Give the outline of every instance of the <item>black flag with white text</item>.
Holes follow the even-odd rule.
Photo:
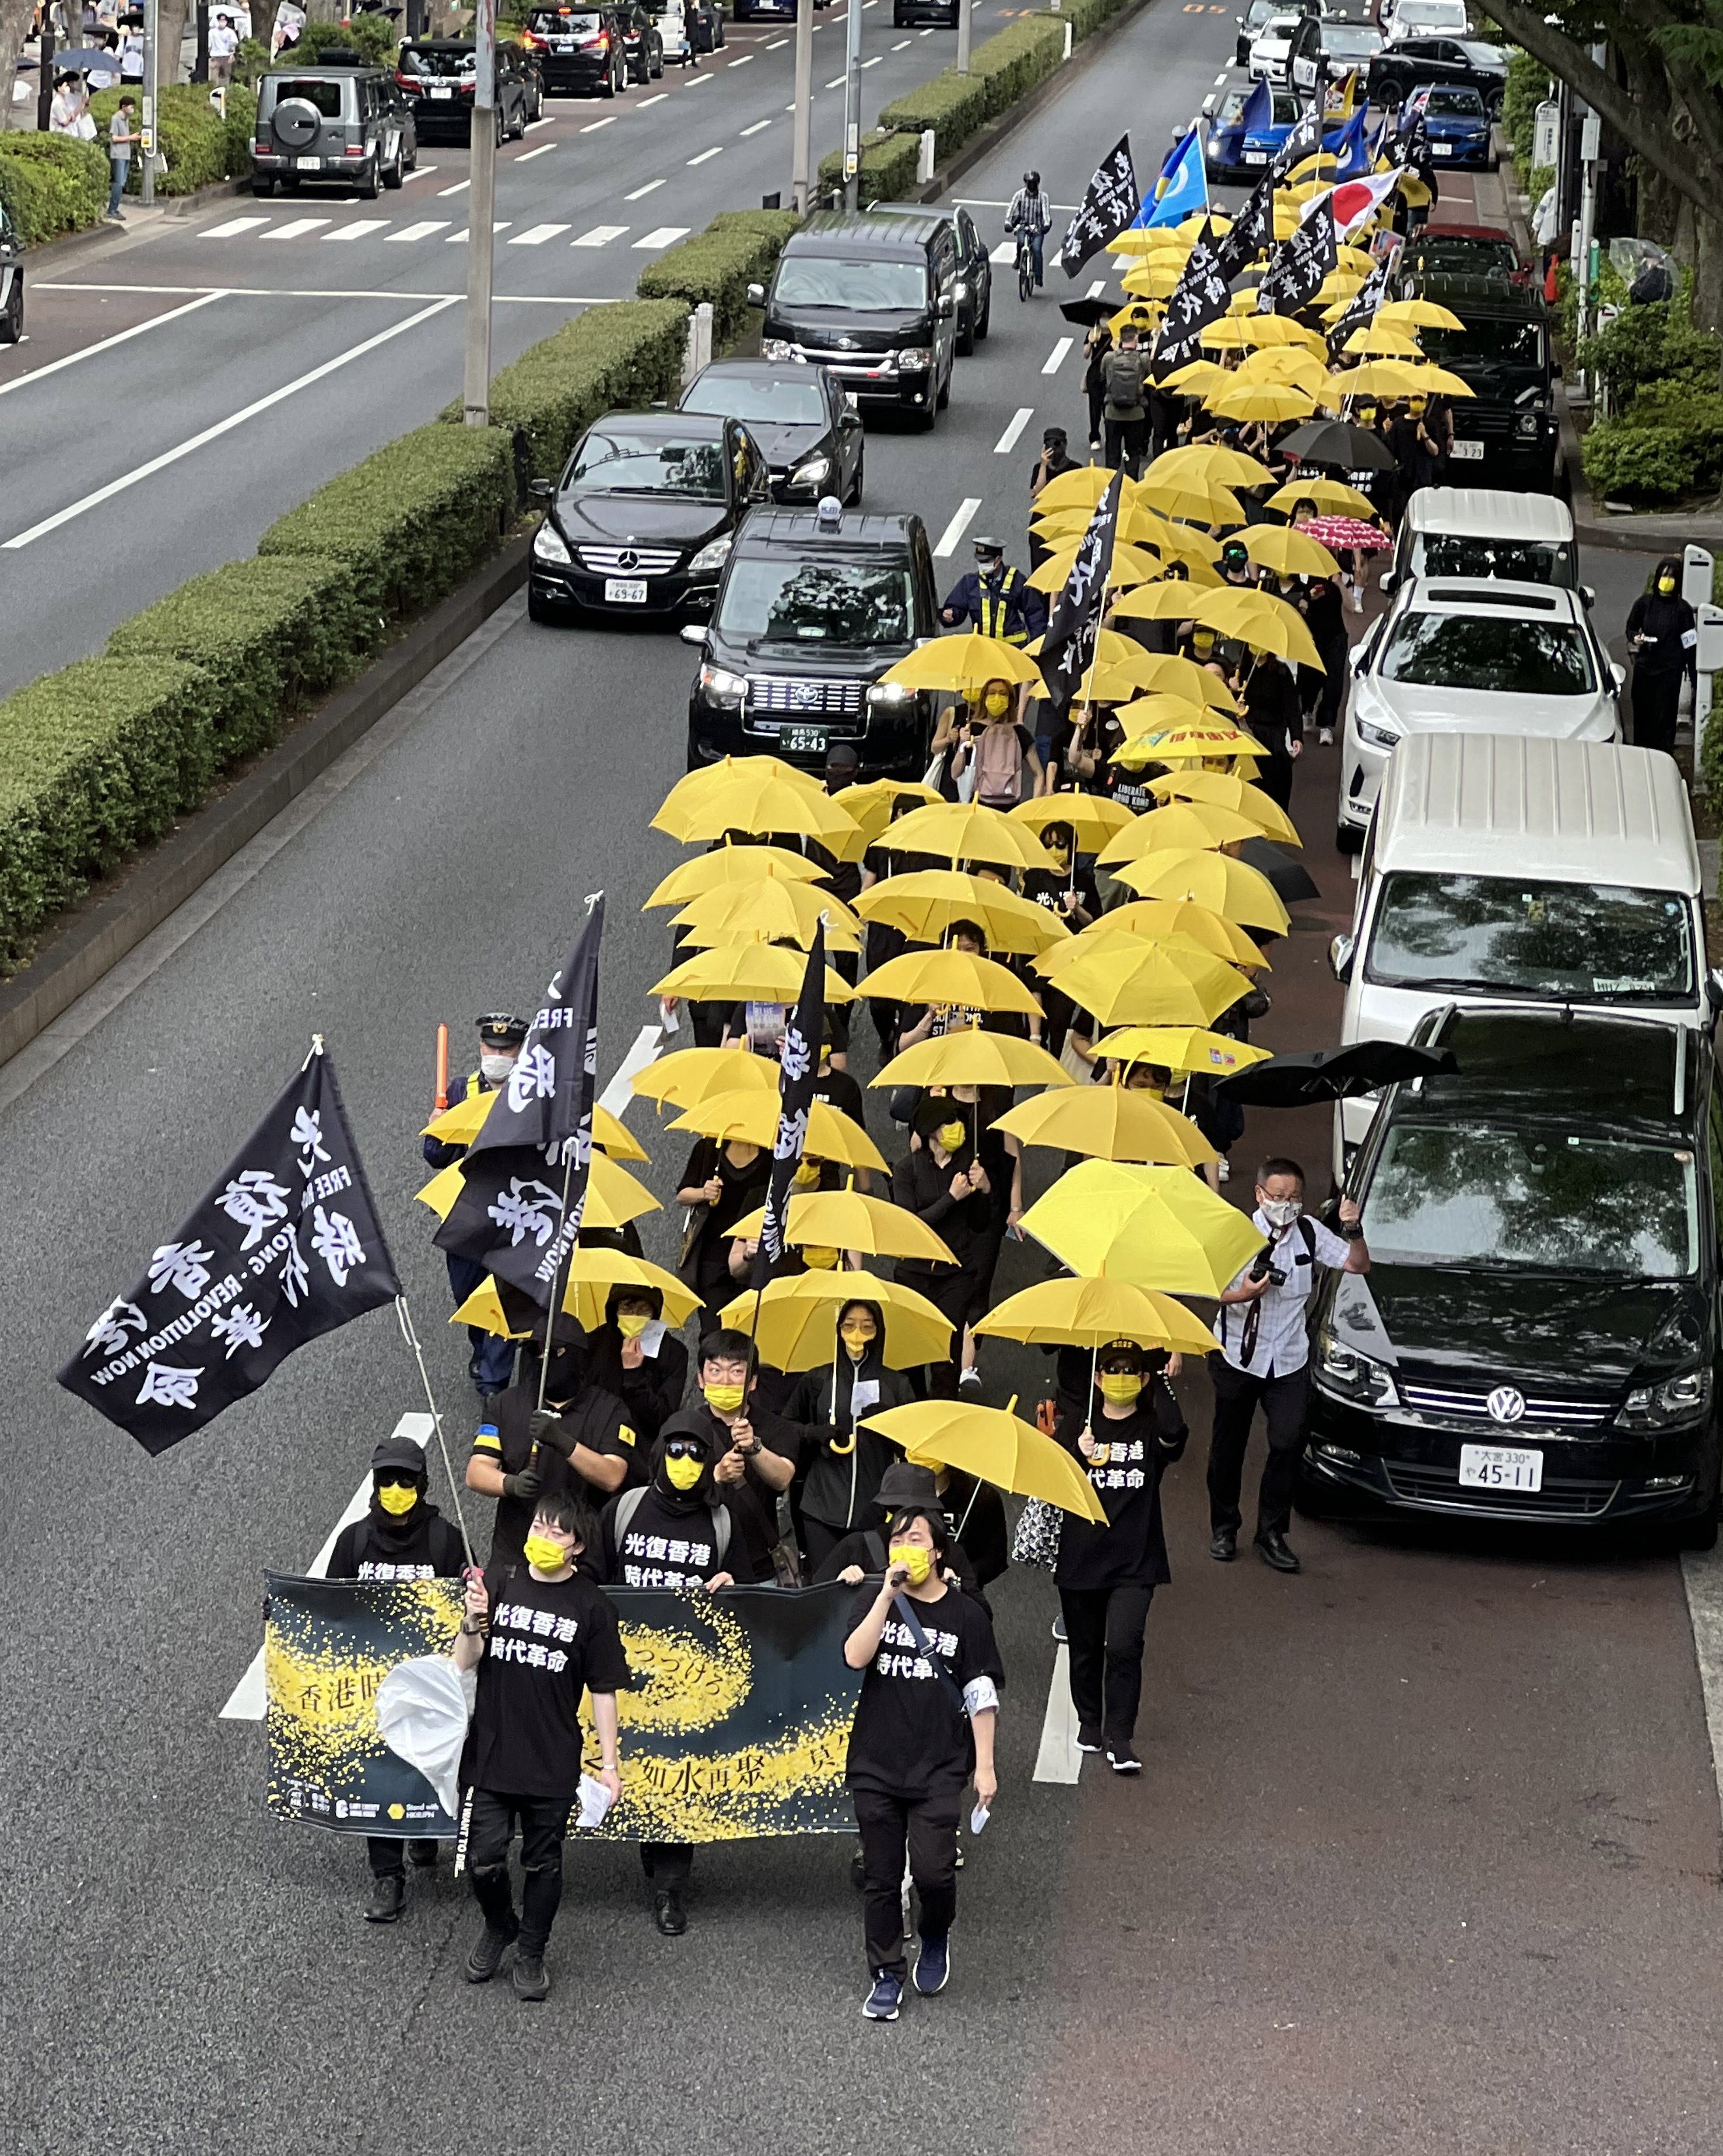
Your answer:
[[[1282,182],[1306,159],[1323,151],[1324,115],[1321,99],[1304,107],[1298,121],[1273,157],[1269,168],[1270,177],[1277,182]]]
[[[1067,276],[1074,279],[1089,259],[1134,223],[1142,207],[1127,133],[1094,172],[1083,203],[1068,227],[1062,243],[1062,261]]]
[[[1231,298],[1229,281],[1217,258],[1211,227],[1206,222],[1202,233],[1192,246],[1180,280],[1170,299],[1153,347],[1153,364],[1156,380],[1164,379],[1165,373],[1200,356],[1201,331],[1227,313]]]
[[[780,1111],[764,1217],[749,1285],[762,1290],[780,1269],[786,1252],[785,1233],[793,1178],[805,1151],[807,1124],[815,1089],[824,1024],[825,959],[824,921],[815,927],[799,1000],[788,1017],[780,1050]]]
[[[1265,174],[1225,233],[1216,241],[1214,251],[1222,274],[1229,283],[1254,260],[1261,251],[1273,245],[1273,177]]]
[[[1325,196],[1315,203],[1302,223],[1275,249],[1258,290],[1257,312],[1294,315],[1314,297],[1338,263],[1336,228],[1331,200]]]
[[[1395,255],[1379,262],[1347,305],[1345,313],[1329,332],[1329,346],[1331,361],[1337,364],[1348,339],[1360,329],[1368,328],[1388,294],[1391,273],[1398,251]]]
[[[1044,679],[1057,701],[1069,703],[1093,660],[1108,578],[1111,573],[1124,475],[1115,470],[1079,544],[1071,572],[1054,607],[1038,659]]]

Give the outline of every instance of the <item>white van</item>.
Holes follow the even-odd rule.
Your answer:
[[[1428,733],[1408,737],[1388,764],[1361,857],[1353,932],[1334,939],[1330,962],[1346,990],[1341,1040],[1409,1040],[1418,1019],[1444,1005],[1546,1003],[1704,1027],[1711,1024],[1723,988],[1706,971],[1700,866],[1685,784],[1671,757],[1635,747],[1515,735]],[[1368,1098],[1342,1104],[1336,1122],[1336,1173],[1367,1130],[1376,1102]]]
[[[1499,579],[1581,589],[1589,604],[1591,593],[1579,584],[1577,549],[1569,505],[1551,495],[1463,486],[1424,487],[1413,493],[1404,512],[1391,564],[1380,579],[1382,590],[1391,593],[1411,577],[1442,577]]]

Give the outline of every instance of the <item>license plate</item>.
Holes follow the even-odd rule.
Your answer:
[[[786,728],[780,736],[782,745],[789,753],[823,753],[827,745],[828,729],[823,726],[807,726]]]
[[[432,99],[437,100],[451,100],[455,93],[450,87],[431,88],[429,95]]]
[[[647,598],[647,582],[644,579],[606,578],[604,584],[604,599],[607,603],[644,604]]]
[[[321,167],[321,158],[317,156],[298,156],[295,162],[298,170],[320,171]]]
[[[1431,146],[1434,156],[1438,157],[1452,157],[1453,146],[1447,142],[1437,142]]]
[[[1463,460],[1483,460],[1486,446],[1481,439],[1472,439],[1459,438],[1453,442],[1450,453],[1453,458]]]
[[[1247,167],[1264,166],[1268,161],[1268,152],[1263,151],[1245,151],[1242,162]]]
[[[1458,1481],[1461,1486],[1491,1491],[1537,1492],[1541,1489],[1544,1455],[1537,1450],[1464,1444],[1461,1447]]]

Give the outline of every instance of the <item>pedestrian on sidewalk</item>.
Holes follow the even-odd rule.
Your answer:
[[[111,167],[111,192],[105,216],[109,221],[124,223],[120,204],[127,183],[131,151],[141,138],[135,123],[136,105],[131,96],[121,96],[109,123],[109,151]]]
[[[208,30],[208,80],[211,86],[224,90],[230,85],[234,62],[239,43],[239,38],[231,17],[224,12],[215,18]]]
[[[1626,641],[1633,662],[1632,691],[1633,737],[1636,745],[1673,753],[1683,680],[1696,682],[1696,616],[1680,591],[1681,562],[1674,557],[1659,561],[1647,589],[1633,602],[1626,623]]]

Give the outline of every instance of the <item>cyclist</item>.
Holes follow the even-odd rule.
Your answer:
[[[1045,237],[1052,224],[1052,212],[1041,187],[1039,172],[1029,171],[1023,175],[1023,185],[1013,198],[1007,212],[1005,229],[1008,236],[1021,233],[1027,239],[1032,262],[1035,285],[1038,289],[1043,285],[1043,254]]]

